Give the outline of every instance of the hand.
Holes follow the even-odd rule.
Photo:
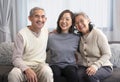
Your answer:
[[[30,68],[29,68],[25,70],[26,78],[27,78],[27,82],[37,82],[37,76],[35,72]]]
[[[95,74],[97,70],[96,71],[95,67],[91,66],[87,68],[86,72],[89,76],[94,75],[95,75]]]
[[[57,33],[57,30],[55,28],[53,31],[49,32],[49,34],[52,33]]]

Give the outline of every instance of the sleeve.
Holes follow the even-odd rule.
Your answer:
[[[47,53],[50,49],[51,43],[52,38],[51,40],[51,35],[54,33],[49,33],[48,37],[47,46],[46,52],[47,50]]]
[[[19,68],[23,71],[24,71],[28,68],[29,68],[24,62],[22,58],[24,50],[24,42],[22,36],[21,37],[20,33],[18,33],[14,42],[14,46],[13,55],[12,59],[13,63],[14,66]]]
[[[50,51],[49,50],[49,42],[47,42],[47,45],[46,52]],[[49,39],[48,38],[48,40],[49,40]]]
[[[98,37],[97,41],[98,47],[100,51],[101,57],[98,59],[100,60],[98,60],[95,62],[94,62],[93,66],[97,69],[101,67],[102,65],[103,67],[103,65],[107,60],[108,62],[111,57],[111,52],[110,47],[108,43],[107,37],[105,36],[103,32],[100,31],[98,35]]]
[[[50,43],[49,42],[50,38],[48,37],[47,47],[46,52],[47,50],[47,57],[46,62],[49,63],[50,63],[50,53],[51,55],[50,48]]]

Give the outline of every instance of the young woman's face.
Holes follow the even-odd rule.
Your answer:
[[[60,18],[59,25],[63,33],[64,32],[68,32],[72,24],[72,19],[70,13],[64,13],[64,15]]]
[[[84,34],[88,33],[89,29],[89,19],[84,17],[83,15],[79,15],[75,17],[75,25],[78,30],[79,31],[83,33]]]

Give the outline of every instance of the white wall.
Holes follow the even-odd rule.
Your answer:
[[[58,16],[63,10],[68,9],[72,10],[74,12],[79,12],[81,11],[86,12],[91,19],[92,22],[97,26],[101,28],[102,27],[110,27],[110,22],[109,22],[111,17],[110,14],[111,14],[110,12],[110,8],[109,6],[111,5],[107,5],[105,4],[110,3],[111,0],[91,0],[93,1],[89,0],[28,0],[28,12],[29,14],[30,9],[36,6],[38,6],[44,8],[46,11],[47,16],[48,20],[47,19],[46,27],[51,28],[56,28],[56,24],[58,17]],[[28,23],[29,25],[29,22]]]
[[[119,38],[120,32],[120,8],[119,10],[120,6],[120,0],[31,0],[27,0],[27,9],[28,7],[27,11],[27,15],[29,13],[30,9],[34,7],[34,6],[38,6],[44,8],[46,12],[47,18],[48,18],[45,26],[49,28],[49,29],[54,28],[56,28],[56,24],[58,16],[63,10],[68,9],[72,10],[73,12],[77,12],[82,11],[87,13],[91,19],[92,22],[97,26],[101,28],[102,27],[103,27],[102,29],[107,36],[109,40],[116,41],[120,41],[120,36]],[[112,1],[113,7],[108,7],[111,5],[106,5],[107,3],[111,3],[109,2]],[[108,28],[112,29],[110,27],[114,28],[111,30],[103,30],[103,28]],[[28,24],[31,22],[26,23]],[[112,10],[114,11],[111,11]]]

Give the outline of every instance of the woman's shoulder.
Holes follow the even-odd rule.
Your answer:
[[[71,34],[73,37],[80,38],[80,35],[74,33]]]
[[[97,28],[93,28],[93,32],[96,34],[101,35],[102,34],[103,35],[105,33],[101,32],[103,31]]]
[[[49,33],[49,37],[53,37],[57,35],[55,34],[57,33],[51,32]]]
[[[69,37],[74,40],[79,41],[80,37],[79,35],[72,33],[72,35],[71,33]]]
[[[107,38],[106,35],[102,32],[103,31],[97,28],[95,28],[94,27],[93,32],[94,30],[93,35],[95,35],[100,38]]]

